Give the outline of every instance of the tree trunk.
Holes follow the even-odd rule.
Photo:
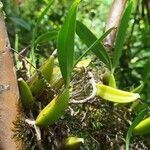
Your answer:
[[[16,144],[14,140],[12,139],[13,133],[12,131],[13,127],[13,122],[16,118],[17,114],[17,106],[18,95],[17,79],[16,81],[15,69],[13,63],[12,57],[10,52],[7,46],[9,45],[9,42],[6,30],[4,20],[3,13],[0,9],[0,150],[16,150]]]
[[[108,18],[106,22],[106,25],[105,30],[107,30],[113,27],[118,27],[120,22],[121,17],[125,7],[125,5],[127,1],[128,0],[114,0],[108,16]],[[116,31],[112,31],[107,37],[105,40],[105,45],[109,48],[111,48],[109,49],[113,48],[116,34]]]

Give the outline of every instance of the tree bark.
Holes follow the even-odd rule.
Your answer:
[[[105,30],[107,30],[113,27],[118,27],[120,22],[121,17],[125,7],[125,5],[127,1],[128,0],[114,0],[108,16],[108,18],[106,22]],[[110,49],[112,49],[113,48],[116,35],[116,31],[115,30],[111,32],[107,37],[104,42],[106,46]]]
[[[12,140],[13,132],[12,133],[13,125],[13,121],[15,121],[17,114],[17,106],[18,95],[17,79],[16,81],[15,69],[13,63],[12,57],[7,45],[9,45],[9,42],[6,30],[4,20],[3,13],[0,9],[0,150],[16,150],[16,144],[14,140],[13,138]]]

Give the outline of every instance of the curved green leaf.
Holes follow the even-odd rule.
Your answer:
[[[77,7],[79,3],[79,0],[76,0],[72,5],[66,17],[63,25],[62,26],[60,31],[58,35],[58,41],[57,45],[58,53],[58,59],[61,72],[64,79],[65,84],[66,88],[69,84],[72,71],[73,67],[74,53],[74,41],[75,35],[76,21],[76,17]]]
[[[33,30],[31,48],[31,56],[30,57],[33,65],[37,64],[34,62],[36,62],[35,53],[34,51],[36,47],[35,42],[37,34],[38,28],[39,27],[41,22],[44,17],[45,14],[47,13],[51,6],[54,0],[49,0],[49,1],[46,7],[43,11],[38,18],[36,23],[35,26],[34,30]],[[32,68],[31,66],[30,70],[31,72],[31,68]]]
[[[53,30],[51,31],[49,31],[41,35],[36,39],[34,43],[35,45],[40,44],[47,42],[48,42],[57,38],[57,36],[58,32]]]
[[[37,20],[33,34],[33,39],[34,41],[37,33],[37,30],[41,22],[44,17],[45,14],[47,13],[51,6],[54,0],[50,0],[47,5],[46,7],[40,15]]]
[[[16,24],[22,27],[28,31],[32,30],[31,29],[31,25],[26,21],[21,18],[15,17],[10,17],[11,20]]]
[[[117,34],[115,42],[115,45],[114,50],[115,48],[113,59],[113,64],[112,68],[113,66],[113,72],[119,63],[119,60],[121,56],[123,47],[123,44],[124,42],[127,29],[130,18],[131,13],[133,4],[133,2],[130,2],[125,10],[121,20],[120,23]]]
[[[143,119],[147,113],[147,109],[145,109],[140,112],[139,113],[135,119],[132,123],[128,130],[126,137],[126,150],[129,150],[130,138],[131,140],[132,133],[134,129],[138,124],[139,122],[143,120]]]

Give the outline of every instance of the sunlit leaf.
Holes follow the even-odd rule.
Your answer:
[[[103,34],[100,39],[96,42],[97,38],[84,24],[78,21],[77,20],[76,32],[79,37],[83,42],[84,43],[85,43],[87,47],[91,47],[90,50],[93,51],[94,54],[104,63],[110,68],[110,59],[105,48],[101,42],[114,28],[112,28]]]
[[[119,63],[119,60],[121,56],[123,48],[123,46],[125,39],[127,29],[130,18],[131,13],[132,9],[133,2],[130,2],[124,12],[121,20],[120,23],[117,34],[115,42],[114,52],[113,59],[113,72]]]
[[[148,117],[143,120],[134,128],[133,133],[135,135],[146,135],[150,134],[150,117]]]
[[[132,135],[133,129],[137,126],[139,122],[143,120],[143,119],[147,113],[147,109],[143,109],[145,110],[140,111],[135,119],[132,123],[128,130],[126,137],[126,150],[129,150],[130,140]]]
[[[64,78],[65,85],[68,86],[69,84],[72,71],[73,67],[74,53],[74,39],[75,35],[76,21],[76,16],[77,8],[79,1],[80,0],[76,0],[72,5],[65,19],[64,23],[61,28],[61,29],[58,35],[58,43],[57,47],[58,51],[58,56],[59,64],[63,78]]]

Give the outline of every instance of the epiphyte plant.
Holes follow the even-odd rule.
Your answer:
[[[59,119],[59,118],[64,112],[68,104],[69,100],[69,85],[72,71],[73,67],[74,48],[74,39],[75,33],[76,19],[76,15],[77,9],[79,2],[79,0],[76,0],[72,5],[61,28],[58,35],[58,57],[60,69],[64,80],[65,88],[63,92],[57,97],[56,97],[41,111],[36,120],[36,124],[41,126],[46,124],[47,126],[50,125]],[[69,45],[68,42],[68,41],[70,41]]]
[[[106,32],[98,39],[81,23],[78,20],[76,25],[76,14],[79,1],[76,0],[71,7],[59,32],[58,37],[58,41],[57,45],[59,66],[63,78],[64,86],[54,98],[39,114],[35,120],[34,125],[41,127],[47,127],[55,123],[64,113],[68,105],[69,99],[69,90],[70,86],[71,76],[73,72],[73,68],[89,51],[93,51],[100,60],[110,69],[110,73],[108,76],[108,86],[101,83],[94,83],[95,95],[94,95],[106,100],[117,103],[129,103],[134,101],[140,98],[140,95],[135,91],[131,92],[127,92],[116,88],[116,84],[114,74],[115,69],[119,63],[119,59],[121,55],[121,51],[123,46],[124,36],[120,44],[116,38],[116,43],[114,57],[112,61],[101,41],[113,30],[113,28]],[[74,47],[75,29],[79,36],[86,44],[89,47],[81,57],[74,63]],[[52,77],[54,57],[50,55],[50,57],[46,62],[39,70],[39,71],[44,78],[50,83]],[[35,74],[31,82],[28,82],[31,89],[33,95],[39,94],[45,87],[45,85],[41,79],[39,78],[39,74]],[[126,24],[123,28],[122,25],[126,22],[123,20],[128,20],[131,12],[132,2],[127,7],[123,16],[122,22],[119,29],[117,36],[118,37],[126,31],[127,27]],[[88,33],[94,40],[90,40],[86,39]],[[85,35],[82,34],[82,31],[84,31]],[[116,44],[119,43],[119,45]]]

